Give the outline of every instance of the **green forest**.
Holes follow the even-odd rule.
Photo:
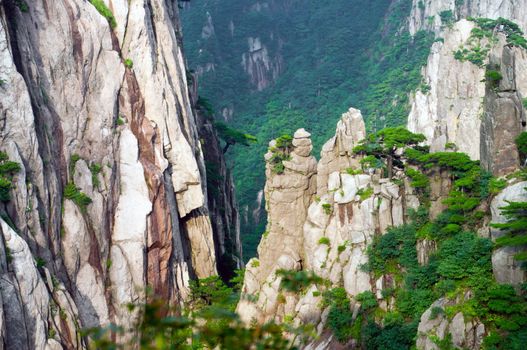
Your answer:
[[[222,111],[229,108],[234,112],[227,122],[234,127],[257,138],[257,143],[249,147],[233,147],[228,153],[234,172],[237,194],[242,214],[242,238],[245,261],[255,255],[256,247],[265,228],[265,213],[260,213],[258,221],[254,221],[251,214],[256,206],[257,193],[265,185],[263,156],[270,140],[285,133],[291,134],[298,128],[305,127],[312,134],[317,158],[321,145],[333,134],[336,123],[342,113],[352,106],[362,111],[369,130],[374,131],[385,127],[405,124],[409,109],[409,95],[421,82],[420,69],[425,62],[434,38],[431,33],[419,32],[412,38],[406,29],[406,21],[411,9],[412,0],[371,0],[366,7],[361,0],[339,0],[324,2],[310,0],[272,1],[266,2],[267,6],[257,6],[258,1],[220,0],[193,0],[181,10],[185,48],[189,69],[194,73],[210,64],[214,66],[213,70],[203,72],[199,78],[199,93],[213,108],[217,119],[222,119]],[[262,91],[258,91],[242,68],[242,56],[248,49],[248,38],[259,38],[266,47],[271,60],[283,62],[277,79]],[[214,27],[214,35],[202,35],[203,26],[208,22],[208,15]]]

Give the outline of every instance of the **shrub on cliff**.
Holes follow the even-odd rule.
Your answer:
[[[393,167],[396,166],[402,168],[401,156],[396,153],[397,149],[415,146],[422,142],[426,139],[424,135],[420,134],[415,134],[402,127],[392,127],[383,129],[374,134],[370,134],[366,139],[362,140],[358,146],[354,147],[353,152],[365,156],[361,163],[369,167],[380,168],[382,164],[385,164],[388,173],[388,177],[391,178],[393,173]]]
[[[233,128],[222,122],[215,122],[214,126],[218,134],[218,137],[224,141],[225,145],[223,149],[224,154],[228,151],[229,146],[239,144],[245,146],[249,146],[252,144],[257,142],[257,140],[254,136],[240,131]]]
[[[508,202],[507,206],[500,208],[503,215],[507,218],[507,222],[503,223],[495,223],[490,226],[497,228],[504,232],[505,236],[499,237],[496,241],[496,247],[511,246],[521,248],[521,251],[514,255],[514,259],[524,262],[524,267],[527,267],[527,242],[527,202]]]
[[[271,147],[270,149],[272,156],[269,161],[272,165],[271,169],[274,173],[279,174],[283,174],[285,170],[283,163],[283,161],[290,160],[290,153],[292,149],[293,145],[292,146],[293,137],[287,134],[285,134],[275,139],[275,147]]]
[[[518,150],[522,159],[523,159],[527,158],[527,132],[522,132],[515,140]],[[525,103],[527,106],[527,100],[526,98]]]
[[[117,25],[114,15],[102,0],[90,0],[90,2],[103,17],[105,17],[109,24],[112,29],[115,29]]]
[[[9,201],[11,199],[10,192],[13,187],[12,181],[14,175],[20,171],[20,164],[14,161],[10,161],[6,153],[0,151],[0,201],[5,202]]]

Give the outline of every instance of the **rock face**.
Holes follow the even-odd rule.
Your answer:
[[[509,19],[515,22],[521,27],[524,32],[527,31],[527,8],[523,0],[502,0],[498,1],[492,0],[467,0],[463,1],[447,0],[413,0],[412,9],[409,19],[409,30],[412,35],[418,31],[423,29],[432,30],[439,33],[444,25],[440,14],[444,11],[452,11],[452,20],[458,20],[469,16],[476,17],[483,17],[495,19],[501,17]]]
[[[248,50],[242,56],[242,66],[245,72],[249,76],[251,84],[259,91],[262,91],[278,78],[283,69],[282,55],[276,55],[276,57],[271,57],[266,46],[261,41],[260,37],[248,37]]]
[[[451,334],[451,344],[457,348],[466,349],[480,349],[482,345],[485,334],[485,325],[475,320],[466,320],[461,312],[456,313],[451,320],[446,317],[444,311],[445,307],[456,305],[456,301],[442,298],[435,302],[422,314],[418,328],[418,336],[416,342],[417,349],[430,350],[435,350],[439,349],[438,345],[432,341],[431,337],[436,337],[443,340],[447,334]],[[471,296],[464,296],[466,298]]]
[[[366,291],[381,292],[382,288],[388,288],[391,282],[389,278],[371,282],[369,274],[361,270],[361,265],[367,262],[366,248],[376,234],[382,234],[388,227],[402,225],[406,219],[406,210],[417,207],[419,202],[409,185],[404,183],[400,186],[386,179],[382,179],[378,173],[352,175],[360,161],[350,151],[365,135],[365,128],[360,111],[351,108],[338,123],[335,136],[324,145],[318,166],[313,158],[307,155],[312,145],[304,129],[296,131],[290,161],[284,161],[285,170],[283,174],[273,173],[271,163],[267,167],[267,181],[265,190],[269,225],[258,248],[259,259],[253,259],[248,263],[242,297],[237,309],[245,322],[274,320],[282,321],[287,317],[299,323],[314,323],[321,330],[325,322],[320,304],[321,299],[316,286],[311,286],[307,292],[300,296],[278,290],[282,278],[276,275],[276,269],[312,271],[331,282],[334,286],[343,285],[350,296]],[[272,155],[270,151],[265,157],[270,161]]]
[[[454,57],[454,52],[469,45],[471,31],[474,27],[474,23],[466,20],[462,20],[440,32],[444,40],[434,43],[427,65],[423,70],[423,77],[427,90],[417,90],[413,98],[411,111],[408,121],[408,129],[414,132],[422,133],[426,136],[432,151],[443,151],[447,146],[468,154],[472,159],[481,160],[483,166],[494,174],[499,176],[511,172],[519,167],[519,156],[513,141],[526,126],[525,109],[522,105],[522,98],[527,95],[525,83],[527,76],[527,53],[524,49],[507,45],[504,35],[497,34],[497,40],[491,44],[486,60],[479,66],[468,61],[462,62]],[[502,78],[497,85],[490,81],[485,82],[485,77],[488,70],[487,65],[500,72]]]
[[[114,322],[125,326],[134,320],[122,304],[143,301],[146,286],[173,305],[186,298],[189,278],[209,276],[216,273],[219,259],[232,259],[237,267],[241,266],[238,220],[231,181],[222,157],[216,158],[222,174],[216,184],[223,190],[212,193],[207,189],[207,173],[200,137],[205,147],[218,150],[218,139],[210,127],[197,119],[189,93],[182,49],[176,1],[144,1],[104,0],[115,17],[116,27],[112,27],[90,2],[82,0],[37,1],[29,2],[27,9],[12,1],[0,1],[0,149],[22,168],[14,178],[10,201],[0,204],[2,244],[1,330],[2,344],[13,349],[80,348],[84,345],[77,332],[80,328],[103,325]]]
[[[494,250],[492,258],[493,270],[496,280],[501,283],[506,283],[518,285],[524,282],[527,278],[526,272],[521,266],[520,262],[514,259],[514,255],[519,252],[519,247],[503,247],[498,249]],[[516,202],[523,202],[527,201],[527,181],[522,181],[506,188],[492,200],[491,206],[492,222],[498,223],[502,223],[507,221],[499,209],[507,205],[507,201]],[[491,229],[491,236],[493,240],[503,235],[498,229]]]

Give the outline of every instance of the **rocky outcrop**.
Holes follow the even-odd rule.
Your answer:
[[[207,184],[208,206],[211,219],[218,269],[218,273],[227,280],[233,277],[233,273],[235,269],[241,269],[244,265],[242,258],[242,249],[240,237],[240,229],[239,210],[237,204],[233,178],[230,170],[227,166],[224,154],[217,134],[212,123],[202,112],[197,112],[200,139],[204,146],[203,150],[207,173]]]
[[[444,18],[454,21],[471,16],[474,17],[483,17],[495,19],[501,17],[509,19],[519,24],[523,31],[527,31],[527,7],[523,0],[504,0],[500,1],[488,0],[466,0],[462,1],[448,0],[413,0],[412,9],[409,19],[409,30],[412,35],[419,30],[432,30],[438,34],[449,23],[441,20],[441,13],[445,11],[451,11],[451,17],[443,15]]]
[[[521,251],[522,247],[518,247],[507,246],[493,250],[492,260],[493,270],[495,279],[500,283],[509,283],[517,286],[526,281],[527,277],[525,269],[521,267],[521,262],[514,259],[514,255]],[[501,208],[507,205],[507,202],[527,202],[527,181],[522,181],[507,187],[496,196],[492,201],[490,206],[493,223],[504,223],[508,219],[501,213]],[[491,238],[494,240],[504,234],[494,227],[491,231]]]
[[[10,201],[0,204],[3,242],[2,283],[2,341],[9,349],[83,348],[77,332],[80,328],[104,325],[113,322],[126,326],[135,320],[123,306],[128,303],[144,301],[147,286],[170,304],[178,304],[187,296],[189,277],[208,277],[217,272],[217,253],[224,255],[227,238],[219,244],[217,236],[229,237],[231,251],[240,258],[237,219],[232,190],[209,196],[198,122],[192,108],[181,44],[177,1],[148,1],[104,0],[114,18],[105,18],[90,2],[81,0],[33,1],[24,6],[15,1],[0,1],[0,149],[22,168],[14,178]],[[209,202],[214,216],[222,206],[231,206],[221,222],[210,223]]]
[[[523,49],[510,47],[504,44],[502,39],[503,46],[491,51],[487,71],[497,71],[502,78],[497,84],[489,79],[486,79],[486,92],[484,100],[483,114],[481,128],[481,160],[483,166],[497,176],[502,176],[517,170],[520,163],[520,156],[514,141],[522,131],[527,130],[527,111],[523,105],[523,96],[527,96],[525,82],[527,75],[525,68],[527,64],[527,51]]]
[[[446,338],[448,334],[451,338],[451,343],[455,348],[468,349],[480,349],[483,343],[483,339],[485,335],[485,325],[476,319],[466,319],[462,312],[457,312],[450,320],[445,313],[445,308],[454,306],[457,304],[456,300],[450,300],[445,298],[441,298],[435,302],[422,314],[418,328],[418,336],[416,342],[416,348],[424,350],[436,350],[440,348],[438,343]],[[470,298],[470,295],[464,295],[464,299]]]
[[[294,134],[293,145],[289,160],[283,160],[284,170],[283,174],[276,173],[270,162],[277,142],[271,141],[269,151],[265,156],[267,162],[266,171],[267,179],[265,189],[266,208],[269,214],[267,231],[258,247],[259,257],[251,259],[247,264],[242,299],[238,306],[237,310],[244,321],[249,322],[254,319],[260,322],[280,317],[291,311],[296,301],[294,296],[289,296],[289,301],[284,305],[278,295],[280,280],[275,271],[279,269],[294,270],[301,270],[303,260],[302,248],[304,236],[302,229],[308,213],[308,208],[316,189],[316,159],[310,155],[312,146],[309,133],[301,129]],[[290,212],[294,215],[283,215]]]
[[[364,173],[358,171],[359,159],[352,152],[352,148],[365,137],[365,128],[360,111],[351,108],[338,123],[335,136],[325,144],[315,173],[315,160],[308,156],[311,146],[303,129],[296,131],[290,161],[284,161],[285,170],[283,174],[274,174],[269,162],[267,166],[266,198],[269,224],[258,248],[259,257],[249,260],[241,300],[237,310],[246,322],[290,319],[299,324],[313,323],[321,333],[328,313],[321,308],[321,297],[317,286],[312,286],[301,296],[279,290],[281,278],[276,273],[277,269],[311,271],[330,282],[331,286],[343,286],[351,297],[365,291],[377,292],[380,296],[382,288],[388,288],[392,282],[389,276],[383,277],[379,281],[371,280],[370,274],[360,268],[367,262],[366,247],[372,242],[375,235],[383,233],[388,227],[401,225],[405,222],[407,209],[418,207],[419,202],[411,187],[397,173],[398,184],[380,176],[378,172]],[[268,162],[272,157],[272,150],[266,156]],[[275,144],[271,142],[271,150]]]
[[[427,65],[423,70],[423,79],[426,89],[417,90],[412,100],[412,108],[408,120],[408,129],[414,132],[422,133],[426,136],[432,151],[442,151],[449,147],[465,153],[473,159],[481,160],[484,167],[498,176],[511,172],[519,167],[519,157],[513,141],[521,131],[525,129],[525,110],[521,102],[523,96],[527,96],[525,88],[527,53],[523,48],[508,46],[503,35],[497,34],[494,42],[483,42],[482,45],[489,45],[488,54],[481,66],[468,61],[462,61],[455,58],[454,52],[465,47],[470,47],[471,33],[475,23],[465,20],[461,20],[442,32],[443,40],[434,43]],[[488,71],[497,68],[503,78],[496,84],[485,77]]]
[[[443,150],[448,142],[454,143],[459,151],[467,153],[472,159],[480,159],[480,135],[474,130],[479,130],[481,125],[482,101],[485,94],[485,84],[480,81],[484,79],[484,70],[469,62],[462,62],[455,59],[453,52],[467,41],[474,26],[471,22],[464,20],[456,24],[451,30],[447,30],[444,35],[444,42],[434,42],[427,64],[423,69],[423,79],[429,91],[417,90],[412,102],[412,107],[408,120],[408,127],[411,131],[424,134],[431,146],[431,151],[438,151]]]
[[[281,55],[277,55],[276,57],[271,57],[266,46],[261,41],[260,37],[247,37],[248,45],[248,49],[242,56],[242,66],[245,72],[250,78],[251,85],[255,87],[258,91],[262,91],[278,78],[283,69],[283,60]]]

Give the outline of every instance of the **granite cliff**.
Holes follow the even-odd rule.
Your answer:
[[[31,2],[4,0],[0,2],[0,151],[20,168],[12,177],[8,195],[0,206],[1,258],[0,349],[39,349],[84,348],[86,344],[79,332],[83,328],[107,325],[111,322],[127,326],[135,317],[125,308],[125,304],[145,301],[147,288],[172,305],[179,305],[188,295],[189,278],[202,278],[216,274],[223,260],[241,267],[237,210],[230,176],[227,171],[215,131],[194,109],[197,96],[189,94],[187,74],[183,57],[177,1],[69,0]],[[213,159],[219,175],[213,184],[217,187],[213,193],[208,189],[205,159]]]

